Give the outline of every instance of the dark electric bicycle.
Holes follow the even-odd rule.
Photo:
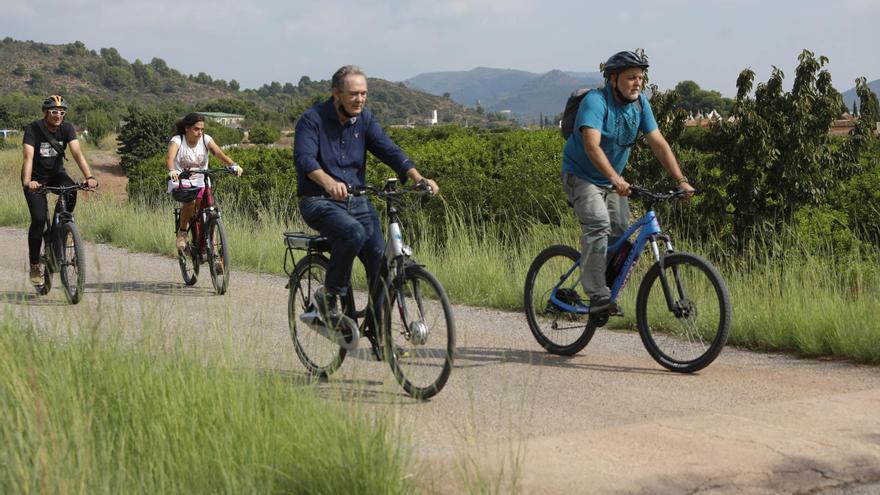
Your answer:
[[[52,283],[52,273],[60,273],[60,278],[65,291],[66,298],[70,304],[76,304],[81,300],[85,279],[85,255],[83,242],[72,212],[68,211],[67,196],[74,191],[88,188],[84,183],[68,186],[44,186],[40,188],[40,192],[57,194],[58,198],[52,219],[46,223],[40,257],[40,261],[43,266],[43,284],[34,286],[39,294],[44,295],[50,291]]]
[[[411,397],[428,400],[444,387],[452,370],[455,345],[455,329],[451,307],[444,289],[434,276],[411,258],[412,249],[403,242],[396,203],[405,193],[425,194],[430,192],[424,184],[398,189],[397,178],[387,181],[381,190],[372,186],[360,191],[352,191],[354,195],[371,194],[383,199],[387,208],[386,249],[380,275],[368,292],[366,303],[362,309],[356,309],[352,290],[341,301],[347,320],[335,328],[322,321],[312,301],[315,290],[323,285],[329,261],[330,244],[327,238],[298,232],[284,234],[286,250],[284,264],[289,277],[288,319],[290,332],[297,355],[312,376],[325,378],[339,368],[348,352],[355,349],[361,336],[368,337],[374,357],[389,363],[396,379]],[[295,251],[305,251],[298,262],[295,258]]]
[[[696,254],[674,251],[670,236],[662,231],[653,208],[655,204],[683,197],[684,191],[657,193],[633,186],[631,197],[642,201],[646,213],[629,228],[622,237],[608,247],[609,260],[606,272],[606,282],[611,289],[611,299],[616,301],[645,247],[649,246],[655,262],[643,276],[636,299],[636,321],[642,341],[650,355],[660,364],[670,370],[680,372],[695,372],[709,365],[720,353],[727,340],[730,328],[731,306],[728,290],[722,277],[712,264]],[[580,252],[566,245],[553,245],[540,252],[528,270],[524,292],[524,305],[530,329],[538,343],[552,354],[572,355],[583,349],[590,341],[596,329],[605,325],[611,315],[607,312],[590,315],[588,303],[581,295],[580,278]],[[638,231],[635,243],[628,240]]]
[[[195,174],[203,174],[205,178],[205,187],[198,197],[196,209],[191,217],[187,227],[187,243],[185,248],[178,252],[178,261],[184,283],[189,286],[193,285],[197,282],[200,264],[207,263],[215,292],[219,295],[224,294],[228,288],[230,275],[229,250],[227,236],[221,217],[220,209],[213,194],[211,176],[223,174],[234,174],[235,172],[227,168],[216,169],[192,169],[181,172],[179,178],[186,179]],[[176,233],[179,227],[180,208],[174,208],[174,228]]]

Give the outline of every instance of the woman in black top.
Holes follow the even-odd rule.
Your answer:
[[[48,216],[46,195],[37,191],[44,185],[55,186],[66,186],[76,184],[67,174],[64,168],[65,152],[68,146],[85,179],[87,187],[96,187],[97,183],[82,152],[73,125],[63,120],[68,106],[60,95],[50,95],[42,103],[43,119],[35,121],[25,127],[23,142],[23,161],[21,179],[25,196],[31,217],[28,240],[31,282],[37,285],[42,283],[42,268],[39,258],[43,230]],[[72,212],[76,203],[76,192],[69,195],[68,207]]]

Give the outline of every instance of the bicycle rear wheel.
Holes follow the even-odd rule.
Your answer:
[[[215,292],[219,295],[223,295],[228,288],[230,274],[229,271],[229,264],[228,243],[224,225],[221,219],[218,218],[208,223],[207,228],[208,252],[208,261],[210,273]]]
[[[383,351],[396,379],[410,396],[423,400],[435,396],[444,387],[452,370],[455,346],[455,330],[451,307],[444,289],[434,276],[419,265],[410,265],[405,268],[404,278],[393,281],[389,293],[390,301],[384,308],[384,319]]]
[[[663,260],[663,271],[657,262],[649,269],[641,283],[636,303],[636,315],[638,328],[644,345],[651,356],[660,364],[671,371],[692,373],[708,366],[720,353],[728,338],[731,315],[731,305],[728,291],[722,277],[709,262],[695,254],[682,252],[667,255]],[[663,288],[664,278],[669,288],[673,307],[669,309]]]
[[[183,251],[178,251],[178,261],[183,281],[188,286],[194,285],[198,279],[199,269],[198,246],[198,239],[195,239],[191,229],[187,232],[187,237],[192,239],[186,243],[186,246]]]
[[[300,318],[304,314],[317,312],[311,299],[317,288],[323,286],[328,264],[327,258],[317,254],[310,254],[299,261],[294,268],[289,281],[288,318],[289,330],[297,356],[312,376],[320,378],[326,378],[340,367],[346,355],[347,351],[326,335],[322,335],[319,331]]]
[[[557,297],[561,296],[570,302],[580,301],[580,266],[574,267],[581,255],[575,249],[564,245],[553,245],[540,252],[532,263],[527,273],[524,291],[524,306],[530,330],[538,343],[549,352],[553,354],[568,356],[574,355],[588,345],[594,334],[597,327],[587,314],[581,314],[565,310],[550,300],[552,291],[558,287]]]
[[[83,242],[75,222],[65,222],[61,224],[58,240],[60,257],[59,262],[60,279],[65,290],[65,296],[70,304],[76,304],[81,300],[85,278],[85,258]]]

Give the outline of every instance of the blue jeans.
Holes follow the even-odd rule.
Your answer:
[[[358,257],[364,265],[369,282],[374,281],[379,273],[384,254],[384,239],[377,212],[365,196],[351,196],[342,202],[323,197],[308,197],[301,199],[299,205],[301,214],[308,225],[330,240],[331,246],[330,260],[325,279],[325,287],[329,292],[342,296],[346,295],[349,289],[354,258]]]

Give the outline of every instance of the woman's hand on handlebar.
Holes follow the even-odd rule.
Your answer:
[[[243,171],[242,167],[240,167],[237,163],[233,162],[233,163],[229,165],[225,168],[230,171],[233,172],[239,177],[242,175]]]
[[[180,171],[176,170],[169,170],[168,175],[168,176],[170,180],[175,182],[179,181]]]

